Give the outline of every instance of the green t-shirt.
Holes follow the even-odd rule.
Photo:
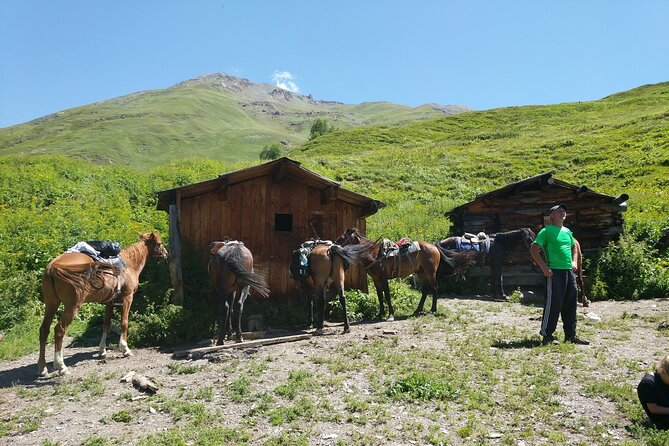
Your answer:
[[[570,230],[565,227],[559,227],[551,224],[542,229],[537,235],[534,241],[537,244],[543,249],[548,267],[554,269],[572,269],[572,256],[571,249],[574,244],[574,239]]]

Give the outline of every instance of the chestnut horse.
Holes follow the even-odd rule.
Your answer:
[[[438,286],[436,274],[442,259],[453,269],[456,261],[449,255],[449,251],[442,252],[433,244],[423,241],[418,242],[420,250],[407,254],[384,258],[382,251],[383,245],[381,240],[371,241],[358,232],[357,228],[349,228],[335,242],[344,246],[351,245],[369,246],[363,259],[366,270],[373,280],[376,289],[379,302],[379,311],[378,318],[382,320],[385,316],[384,297],[388,307],[388,321],[394,320],[394,311],[391,299],[388,280],[394,278],[405,277],[415,273],[418,278],[421,286],[422,296],[414,315],[422,313],[428,293],[432,293],[432,304],[430,312],[437,312],[437,300]],[[452,256],[456,253],[451,251]]]
[[[323,334],[323,329],[327,304],[326,289],[331,287],[339,298],[344,314],[344,328],[343,333],[350,333],[350,327],[344,290],[345,274],[352,263],[361,263],[363,258],[367,253],[369,246],[343,246],[327,241],[315,245],[309,254],[309,275],[305,278],[298,278],[310,299],[310,323],[312,322],[313,316],[311,301],[315,301],[320,318],[316,322],[316,329],[315,334],[319,335]]]
[[[120,256],[127,266],[123,271],[112,265],[95,261],[87,255],[80,253],[63,253],[50,262],[45,269],[42,280],[42,289],[45,306],[45,314],[40,330],[40,350],[38,364],[39,376],[48,376],[45,355],[46,344],[51,323],[61,303],[64,305],[64,310],[54,329],[55,340],[54,373],[63,374],[69,372],[63,361],[63,338],[68,326],[76,315],[82,303],[89,302],[106,303],[103,326],[103,333],[99,348],[100,356],[106,356],[106,339],[110,326],[114,303],[122,304],[120,348],[124,356],[133,355],[127,344],[128,316],[134,294],[138,287],[140,274],[149,256],[158,259],[167,259],[167,252],[158,233],[151,232],[139,235],[140,240],[121,251]]]
[[[491,234],[489,234],[490,242],[490,248],[487,257],[490,264],[490,278],[491,294],[493,298],[505,299],[507,297],[503,288],[503,276],[502,271],[504,259],[510,250],[520,246],[526,249],[529,257],[529,249],[536,235],[530,228],[522,228],[516,230]],[[447,237],[438,243],[439,247],[447,249],[456,249],[456,237]],[[479,256],[479,253],[475,251],[467,251],[472,256]],[[484,253],[480,256],[486,256]]]
[[[252,252],[241,242],[224,240],[212,242],[209,247],[211,256],[208,266],[208,272],[211,284],[216,293],[215,303],[214,322],[218,318],[219,328],[218,345],[223,345],[226,338],[232,334],[232,312],[236,315],[235,333],[237,342],[242,342],[241,318],[245,301],[251,288],[264,297],[269,297],[270,290],[264,280],[254,273]]]

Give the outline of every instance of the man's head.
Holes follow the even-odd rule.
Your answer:
[[[656,368],[656,372],[658,373],[665,384],[669,385],[669,354],[663,357],[658,363]]]
[[[550,208],[549,212],[549,216],[551,223],[558,226],[562,226],[566,217],[566,207],[562,204],[556,204]]]

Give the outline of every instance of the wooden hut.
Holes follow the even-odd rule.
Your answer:
[[[617,240],[622,232],[623,224],[622,214],[627,208],[626,200],[630,197],[626,194],[615,197],[595,192],[584,186],[575,185],[553,178],[554,170],[507,185],[480,196],[445,213],[452,223],[451,235],[460,235],[467,232],[476,234],[481,231],[488,233],[504,232],[527,226],[537,233],[547,222],[547,211],[554,203],[562,203],[568,208],[565,224],[573,233],[585,253],[604,248],[611,240]],[[505,282],[524,285],[523,281],[529,281],[528,285],[540,281],[531,274],[539,272],[531,268],[532,262],[527,252],[515,251],[508,258],[507,264],[516,266],[505,270]],[[487,274],[487,269],[478,269],[479,274]]]
[[[183,258],[198,258],[203,268],[207,259],[209,242],[227,237],[243,241],[254,255],[255,269],[266,277],[271,290],[271,299],[287,300],[289,305],[298,295],[295,281],[290,277],[289,268],[292,251],[307,239],[315,238],[335,240],[346,228],[356,227],[365,232],[367,217],[375,213],[386,204],[363,195],[342,188],[340,184],[301,167],[297,162],[284,157],[264,164],[228,173],[211,180],[179,187],[159,192],[157,209],[169,212],[170,271],[175,292],[175,301],[181,301],[182,291],[181,267]],[[346,287],[367,290],[367,281],[364,269],[353,266],[347,275]]]

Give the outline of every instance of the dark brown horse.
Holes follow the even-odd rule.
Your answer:
[[[232,329],[232,313],[234,312],[236,316],[235,330],[237,342],[242,342],[241,318],[245,301],[251,288],[264,297],[269,297],[270,290],[264,280],[254,273],[252,252],[241,242],[224,240],[212,242],[209,247],[211,256],[208,266],[208,272],[211,284],[216,294],[214,320],[218,317],[219,328],[218,345],[222,345],[227,337],[231,335]]]
[[[580,290],[580,299],[579,299],[584,307],[588,307],[591,302],[587,297],[585,292],[585,288],[583,276],[583,267],[582,263],[583,255],[581,250],[580,243],[575,239],[574,239],[576,255],[576,264],[571,266],[575,267],[573,269],[576,276],[576,280],[578,287]]]
[[[133,355],[127,344],[128,316],[134,294],[138,286],[140,274],[149,256],[158,259],[167,259],[167,252],[159,235],[152,232],[139,235],[139,241],[121,251],[120,256],[128,267],[121,270],[109,264],[97,262],[87,255],[80,253],[64,253],[52,260],[45,269],[42,280],[42,288],[45,306],[45,314],[40,330],[40,351],[38,363],[38,371],[41,376],[48,376],[45,355],[46,344],[51,323],[61,303],[64,305],[64,310],[54,329],[55,340],[54,373],[63,374],[69,372],[63,361],[63,338],[68,326],[76,315],[83,302],[96,302],[106,304],[103,326],[103,334],[99,349],[100,356],[106,356],[106,338],[109,330],[114,304],[122,304],[120,348],[124,356]]]
[[[352,263],[361,263],[369,248],[365,246],[341,246],[328,241],[317,243],[311,250],[309,257],[309,272],[307,277],[297,277],[291,272],[294,279],[299,280],[305,289],[310,301],[310,324],[313,319],[311,301],[315,302],[320,319],[316,321],[316,334],[322,335],[327,303],[326,294],[327,287],[333,290],[338,297],[344,313],[344,333],[350,332],[350,325],[347,310],[347,305],[344,290],[345,274]],[[299,250],[295,250],[293,256],[299,255]]]
[[[503,288],[503,274],[502,272],[504,259],[509,252],[519,246],[527,250],[529,258],[529,249],[535,237],[534,232],[529,228],[522,228],[520,229],[511,231],[489,234],[490,244],[489,250],[487,254],[480,254],[476,251],[468,251],[472,257],[477,256],[484,258],[490,265],[490,276],[491,294],[493,298],[505,299],[507,297]],[[442,240],[438,243],[439,247],[452,250],[457,248],[457,237],[449,237]]]
[[[404,277],[414,274],[418,277],[421,286],[422,296],[414,315],[422,313],[427,294],[432,293],[432,304],[430,312],[437,312],[437,301],[438,285],[436,275],[441,261],[444,260],[452,270],[454,266],[454,260],[449,257],[447,252],[442,252],[433,244],[423,241],[418,242],[420,250],[408,254],[391,257],[384,257],[382,240],[372,241],[363,236],[356,228],[349,228],[335,242],[344,246],[351,245],[367,246],[367,254],[362,258],[366,269],[373,281],[376,289],[379,302],[379,319],[385,318],[384,297],[389,311],[387,320],[394,321],[394,311],[391,299],[388,280],[394,278]]]

